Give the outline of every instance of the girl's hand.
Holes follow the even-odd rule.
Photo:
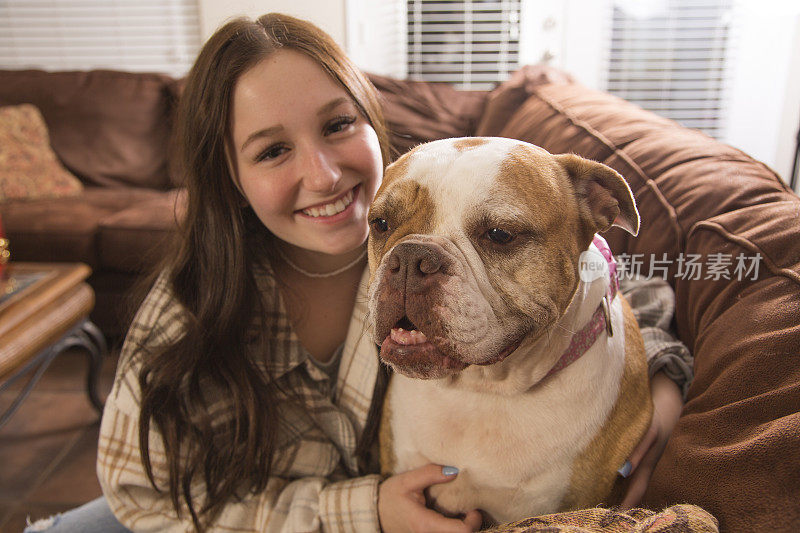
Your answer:
[[[681,392],[676,384],[662,372],[657,372],[651,380],[651,392],[654,408],[651,426],[638,446],[635,448],[621,472],[626,477],[630,477],[627,492],[620,506],[622,510],[627,510],[639,504],[645,492],[654,469],[680,416],[683,406],[683,401]],[[630,464],[628,475],[623,472]]]
[[[378,511],[382,531],[389,533],[400,532],[452,532],[463,533],[477,531],[482,525],[482,516],[478,510],[470,510],[463,519],[447,518],[439,513],[426,507],[425,489],[431,485],[450,482],[457,476],[443,474],[441,465],[429,464],[413,470],[387,478],[379,486]]]

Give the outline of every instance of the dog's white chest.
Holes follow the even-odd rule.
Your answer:
[[[410,379],[401,375],[393,376],[388,397],[397,473],[431,462],[458,467],[460,472],[456,481],[432,487],[432,492],[444,508],[466,510],[479,507],[501,522],[556,510],[570,486],[573,464],[580,453],[600,431],[618,396],[618,388],[624,365],[624,334],[621,332],[592,347],[581,359],[537,387],[535,392],[511,396],[477,392],[444,386],[438,381]],[[611,314],[621,319],[621,309],[617,301]]]

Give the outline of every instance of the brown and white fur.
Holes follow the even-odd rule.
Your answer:
[[[590,282],[580,281],[578,257],[592,246],[593,235],[615,224],[636,235],[640,219],[626,181],[609,167],[572,155],[553,155],[526,142],[496,138],[463,138],[438,141],[419,146],[390,166],[370,210],[369,264],[371,272],[369,296],[370,324],[383,361],[394,369],[385,401],[381,430],[381,458],[384,474],[403,472],[431,462],[460,468],[455,481],[430,487],[428,496],[436,508],[452,516],[478,507],[495,521],[503,522],[556,511],[607,504],[620,468],[648,428],[652,413],[643,343],[634,317],[619,293],[609,305],[613,335],[604,332],[580,359],[556,373],[545,377],[569,344],[573,332],[580,330],[600,305],[609,283],[608,272]]]

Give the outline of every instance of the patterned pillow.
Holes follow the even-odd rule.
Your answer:
[[[29,103],[15,106],[0,107],[0,202],[12,200],[60,197],[78,194],[82,189],[82,184],[77,178],[64,168],[57,158],[50,145],[47,128],[39,109]]]

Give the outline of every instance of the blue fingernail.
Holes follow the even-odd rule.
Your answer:
[[[444,466],[442,469],[442,474],[446,476],[454,476],[458,474],[459,473],[459,469],[455,467],[451,466]]]
[[[622,467],[618,470],[618,472],[622,477],[627,478],[631,473],[632,469],[632,465],[630,461],[626,461]]]

